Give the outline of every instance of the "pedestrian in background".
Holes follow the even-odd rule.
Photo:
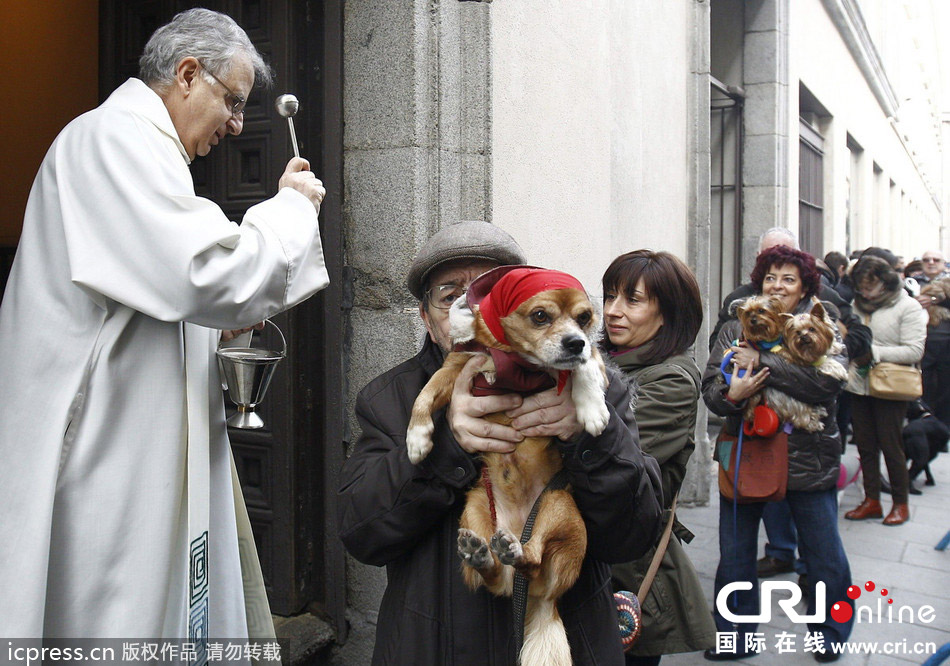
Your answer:
[[[873,339],[870,353],[851,360],[847,390],[852,396],[854,438],[861,460],[865,497],[859,506],[845,514],[845,519],[858,520],[884,517],[879,497],[881,490],[880,455],[884,455],[892,490],[893,506],[884,521],[885,525],[900,525],[909,520],[908,494],[909,482],[901,435],[901,430],[908,405],[906,401],[881,399],[870,395],[868,372],[874,364],[884,361],[908,365],[919,363],[923,355],[926,335],[926,315],[918,302],[906,293],[900,275],[888,262],[877,256],[865,255],[854,266],[851,273],[855,290],[854,311],[871,328]]]

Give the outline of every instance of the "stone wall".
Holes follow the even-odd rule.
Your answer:
[[[344,49],[345,88],[344,180],[347,295],[345,363],[348,385],[345,389],[348,416],[347,445],[351,447],[359,433],[352,415],[356,394],[370,379],[416,353],[424,335],[416,304],[404,283],[412,259],[423,242],[440,227],[465,219],[490,219],[491,195],[490,166],[490,83],[489,6],[451,1],[403,0],[399,2],[346,2]],[[385,581],[385,570],[347,560],[349,638],[345,645],[334,652],[334,664],[369,664],[374,641],[376,616]]]

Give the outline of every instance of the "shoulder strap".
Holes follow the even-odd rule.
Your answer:
[[[516,641],[516,653],[520,654],[524,636],[524,622],[526,611],[528,582],[526,577],[516,572],[514,576],[512,596],[513,610],[513,622]],[[536,500],[526,520],[520,540],[522,544],[526,543],[530,538],[541,501],[545,493],[551,490],[559,490],[565,488],[568,484],[568,478],[566,470],[562,468],[550,481]]]
[[[648,593],[657,572],[668,545],[675,517],[675,511],[678,498],[678,492],[672,502],[670,516],[667,522],[666,526],[648,570],[642,582],[637,595],[638,600],[642,603]]]

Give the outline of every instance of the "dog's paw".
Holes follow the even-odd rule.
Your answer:
[[[809,415],[809,424],[807,429],[811,432],[821,432],[824,428],[824,419],[827,417],[828,413],[826,409],[822,407],[816,407]]]
[[[458,555],[462,559],[463,563],[477,569],[485,569],[493,565],[493,559],[489,550],[489,545],[484,539],[468,529],[460,528],[458,534]]]
[[[513,566],[523,561],[524,555],[522,545],[518,539],[510,532],[500,528],[492,537],[491,542],[491,549],[502,564]]]
[[[433,447],[432,436],[434,429],[434,424],[430,421],[425,424],[411,425],[408,430],[406,440],[409,459],[413,464],[417,464],[423,460],[429,453]]]
[[[575,403],[577,417],[578,421],[591,436],[598,436],[603,432],[609,421],[609,412],[603,399],[599,400],[586,402],[582,401]]]
[[[577,420],[586,431],[593,436],[599,436],[606,427],[609,421],[609,413],[605,400],[605,393],[607,385],[602,360],[598,356],[578,366],[573,373],[573,382],[572,395],[575,407]]]
[[[468,303],[467,298],[462,297],[457,299],[452,305],[449,312],[450,336],[454,343],[464,343],[473,339],[475,334],[474,324],[475,320],[474,314]]]
[[[482,366],[480,371],[489,385],[494,385],[497,377],[497,370],[493,359],[491,355],[486,355],[486,359]]]

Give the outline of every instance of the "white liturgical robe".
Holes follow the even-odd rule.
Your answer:
[[[241,225],[231,222],[214,202],[195,195],[187,154],[162,100],[140,80],[130,78],[98,108],[72,121],[54,141],[38,172],[28,202],[21,239],[0,314],[0,636],[12,638],[59,637],[165,638],[186,639],[195,632],[195,577],[205,603],[197,633],[212,637],[248,637],[247,598],[263,592],[256,556],[241,558],[239,543],[246,514],[240,492],[233,493],[232,466],[218,369],[213,357],[219,330],[248,326],[289,308],[328,284],[315,208],[307,197],[289,187],[248,210]],[[207,538],[198,546],[188,534],[203,511]]]

